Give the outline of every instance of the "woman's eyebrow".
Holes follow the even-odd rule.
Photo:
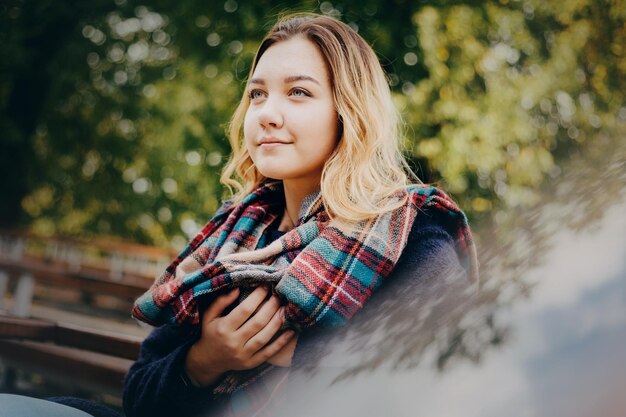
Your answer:
[[[306,75],[296,75],[294,76],[290,76],[285,78],[284,81],[287,83],[291,83],[297,81],[311,81],[319,85],[321,84],[314,78],[310,76]]]
[[[292,83],[298,81],[310,81],[320,85],[320,83],[314,78],[310,76],[306,75],[292,75],[294,76],[289,76],[285,78],[284,77],[284,82],[287,83]],[[265,85],[266,84],[265,80],[261,78],[254,78],[249,81],[250,84],[254,84]]]

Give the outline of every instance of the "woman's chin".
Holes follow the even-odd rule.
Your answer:
[[[284,180],[289,178],[293,176],[289,170],[281,169],[277,169],[277,166],[268,167],[261,165],[262,166],[257,165],[257,170],[265,177],[270,179],[279,180]],[[284,168],[284,165],[280,168]]]

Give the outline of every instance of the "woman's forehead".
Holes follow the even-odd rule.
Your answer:
[[[308,39],[301,37],[296,37],[288,40],[278,42],[269,47],[260,58],[252,76],[251,81],[256,81],[267,82],[270,80],[283,80],[288,82],[292,82],[298,80],[314,79],[320,85],[328,81],[328,71],[323,57],[317,46]]]

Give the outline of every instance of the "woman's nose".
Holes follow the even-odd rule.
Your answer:
[[[283,116],[278,103],[270,98],[268,98],[263,105],[259,112],[259,122],[262,127],[267,128],[267,127],[278,128],[282,127],[283,123]]]

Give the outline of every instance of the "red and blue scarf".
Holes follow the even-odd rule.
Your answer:
[[[447,195],[435,187],[414,185],[390,198],[405,202],[400,208],[358,223],[348,230],[334,225],[325,209],[319,192],[305,198],[295,227],[278,239],[265,246],[266,230],[274,221],[279,221],[284,209],[284,192],[281,182],[274,181],[263,184],[244,198],[240,204],[225,204],[156,281],[150,289],[136,301],[132,314],[135,318],[153,325],[172,323],[198,325],[200,320],[200,305],[221,293],[235,287],[250,290],[262,284],[270,284],[286,305],[285,315],[288,326],[300,330],[311,326],[340,327],[358,311],[394,268],[406,245],[414,220],[420,211],[433,210],[442,215],[449,232],[455,239],[457,253],[470,278],[477,280],[477,260],[467,220],[464,214]]]

